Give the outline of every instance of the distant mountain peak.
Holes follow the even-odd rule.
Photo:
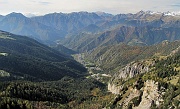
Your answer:
[[[158,12],[147,10],[149,11],[144,11],[142,10],[136,13],[137,14],[162,14],[162,12]]]
[[[11,17],[16,17],[21,18],[25,18],[25,16],[21,13],[20,13],[13,12],[9,14],[6,16]]]
[[[175,11],[177,12],[173,11],[175,12],[166,11],[168,12],[160,12],[156,11],[158,12],[154,11],[148,11],[150,10],[146,11],[140,10],[142,11],[140,11],[137,13],[135,14],[152,14],[150,15],[157,14],[162,14],[164,16],[180,16],[180,11]]]
[[[114,16],[111,14],[99,11],[98,11],[94,13],[98,14],[96,15],[108,17]]]
[[[178,12],[171,12],[167,11],[169,12],[164,12],[163,15],[168,16],[179,16],[180,15],[180,11]]]

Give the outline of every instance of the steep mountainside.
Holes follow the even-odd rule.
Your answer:
[[[109,107],[118,108],[128,108],[141,109],[148,108],[146,109],[163,108],[161,109],[173,107],[178,109],[180,106],[179,107],[180,87],[180,77],[179,79],[180,73],[180,53],[180,47],[176,48],[171,54],[162,58],[157,57],[157,58],[147,60],[139,61],[135,63],[129,64],[117,72],[111,79],[108,85],[108,89],[113,93],[118,95],[116,99],[109,106]]]
[[[86,54],[87,59],[94,62],[98,65],[102,67],[105,71],[111,71],[115,69],[117,70],[118,67],[121,67],[133,61],[139,60],[141,59],[148,58],[153,56],[166,55],[180,46],[180,41],[176,41],[172,42],[171,43],[167,41],[163,41],[162,43],[150,46],[130,46],[125,44],[121,44],[109,46],[105,46],[99,47],[90,52]]]
[[[74,60],[69,56],[65,55],[50,48],[32,39],[22,36],[20,36],[8,33],[1,31],[0,34],[0,62],[0,70],[3,70],[9,73],[10,73],[11,77],[16,78],[16,77],[31,80],[31,79],[40,80],[56,80],[60,79],[65,76],[78,77],[82,75],[86,72],[86,69],[81,65]]]

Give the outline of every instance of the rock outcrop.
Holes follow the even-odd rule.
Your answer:
[[[140,106],[133,108],[136,109],[150,109],[153,104],[154,104],[158,107],[162,101],[163,101],[162,96],[160,91],[158,91],[158,82],[156,82],[152,80],[147,80],[144,85],[143,91],[142,100],[139,105]]]
[[[138,62],[136,63],[131,63],[126,66],[123,68],[119,70],[119,72],[114,75],[110,81],[108,85],[108,90],[113,93],[115,94],[119,94],[119,93],[123,87],[123,86],[118,84],[119,81],[126,80],[130,78],[135,77],[136,75],[144,73],[149,71],[149,65],[147,66],[148,65],[143,63],[145,62]]]
[[[111,93],[115,94],[119,94],[123,87],[122,85],[118,86],[114,84],[108,83],[108,89]]]
[[[144,82],[140,88],[137,88],[137,81],[134,83],[133,83],[132,87],[128,88],[128,89],[123,99],[119,105],[123,107],[124,108],[126,108],[130,105],[128,104],[132,104],[132,107],[132,108],[137,109],[149,109],[154,105],[158,107],[163,101],[161,91],[158,90],[158,82],[156,82],[152,80],[148,80]],[[140,61],[142,62],[131,63],[119,70],[119,72],[114,75],[108,84],[108,90],[114,94],[122,94],[123,89],[125,80],[126,81],[129,81],[129,79],[135,77],[140,74],[150,71],[150,66],[154,65],[153,64],[153,61]],[[132,102],[132,100],[137,98],[139,97],[140,99],[139,104],[135,106]]]
[[[149,67],[144,65],[141,63],[132,63],[134,64],[129,64],[123,68],[118,71],[120,72],[116,74],[116,77],[120,79],[121,78],[122,79],[126,79],[131,78],[139,74],[144,73],[149,71]]]

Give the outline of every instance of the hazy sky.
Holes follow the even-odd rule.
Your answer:
[[[30,13],[35,14],[41,15],[43,14],[57,12],[62,12],[67,13],[71,12],[84,11],[92,12],[101,11],[110,13],[114,14],[125,13],[135,13],[141,10],[147,11],[147,10],[164,12],[171,11],[180,11],[180,0],[0,0],[0,14],[4,15],[9,13],[12,12],[20,12],[24,14]]]

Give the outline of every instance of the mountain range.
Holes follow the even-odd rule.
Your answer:
[[[94,47],[88,48],[94,44],[95,44],[95,47],[101,45],[108,44],[124,42],[128,44],[152,45],[153,44],[158,43],[164,40],[168,40],[173,41],[179,39],[179,34],[178,30],[180,27],[180,17],[177,13],[172,15],[165,13],[158,13],[147,11],[141,11],[135,14],[122,14],[112,15],[107,13],[99,12],[94,13],[84,12],[62,13],[52,13],[41,16],[37,16],[29,18],[24,16],[20,13],[11,13],[5,16],[0,16],[0,30],[8,31],[15,34],[24,35],[32,38],[42,42],[49,45],[57,44],[57,42],[67,47],[81,52],[84,50],[88,51],[94,48]],[[107,37],[106,40],[103,40],[103,37]],[[85,45],[83,43],[85,42],[89,42]],[[78,33],[78,39],[76,38]],[[76,41],[73,40],[76,39]]]

